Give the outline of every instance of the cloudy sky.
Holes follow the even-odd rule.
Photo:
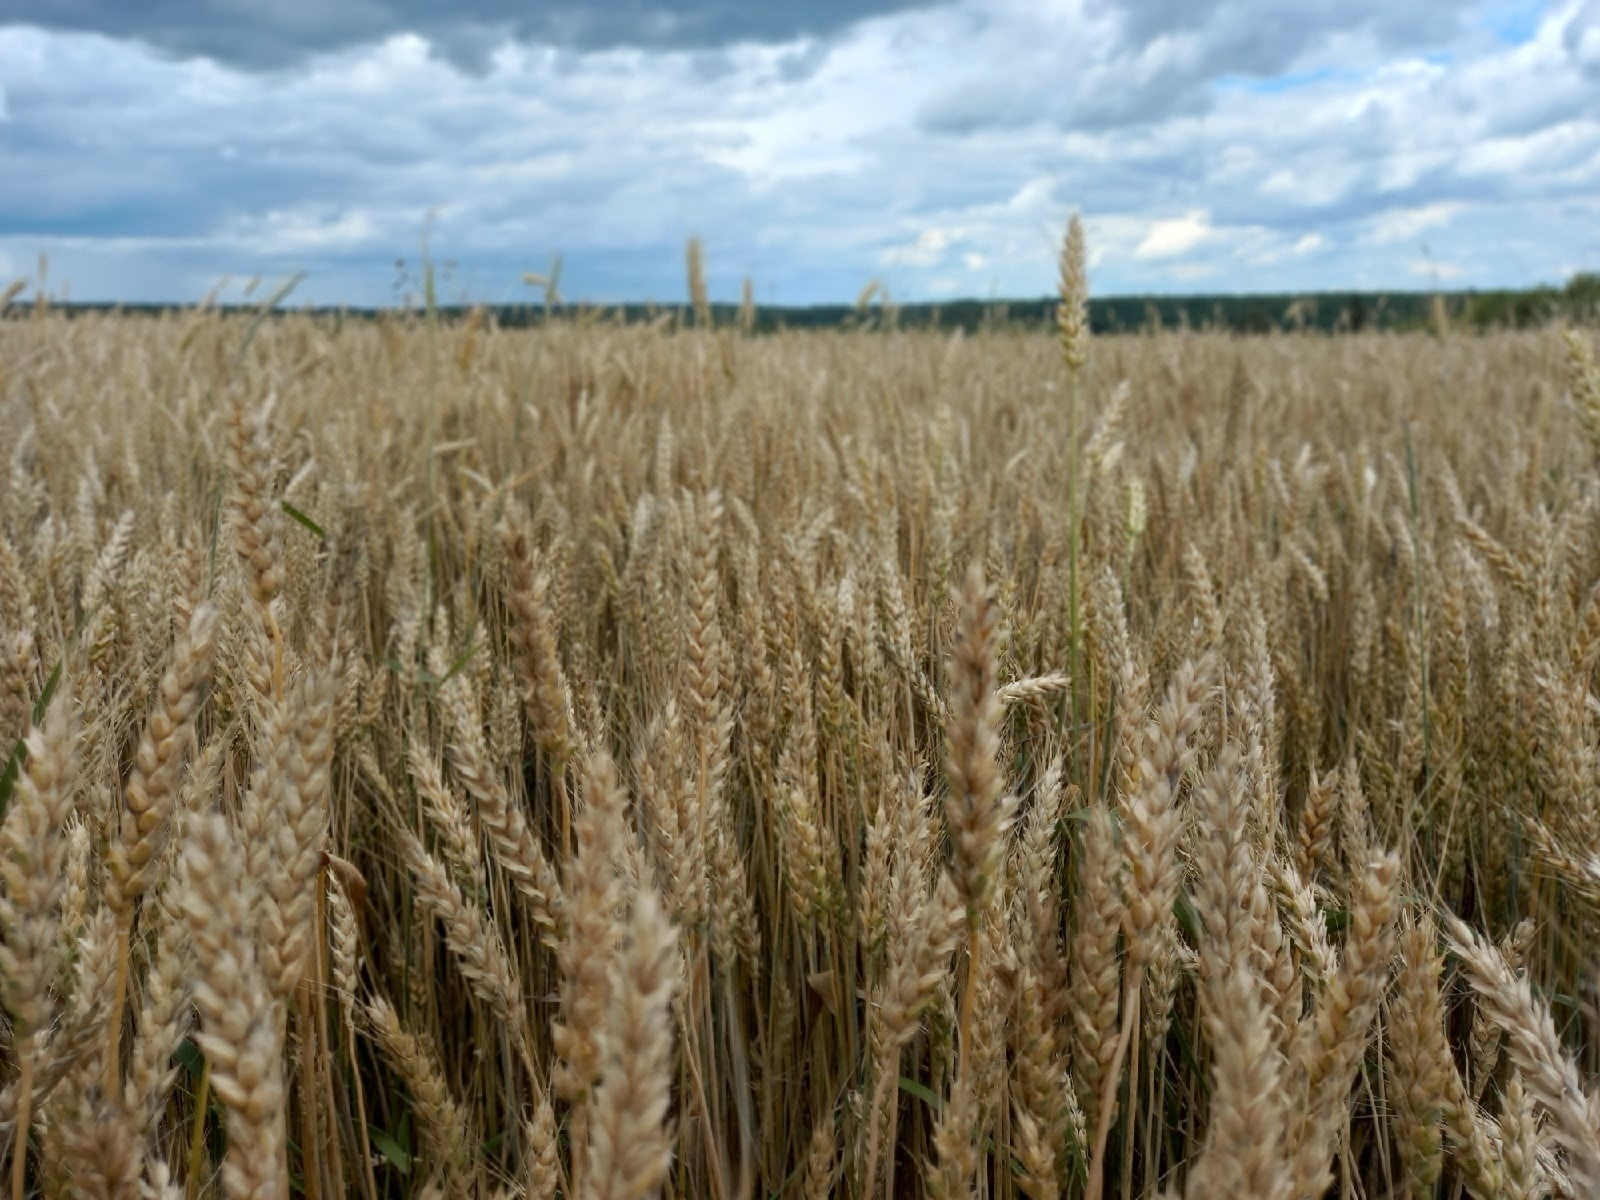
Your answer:
[[[221,280],[308,270],[301,299],[382,304],[395,298],[402,257],[413,270],[425,227],[436,259],[453,263],[446,297],[502,302],[530,296],[519,277],[563,253],[569,299],[681,299],[684,239],[703,235],[714,297],[731,300],[748,273],[764,303],[847,301],[875,275],[900,299],[1044,294],[1061,225],[1074,209],[1086,216],[1097,293],[1522,285],[1600,268],[1600,0],[1336,0],[959,0],[926,4],[837,0],[466,0],[0,0],[0,287],[49,253],[51,287],[77,299],[196,300]]]

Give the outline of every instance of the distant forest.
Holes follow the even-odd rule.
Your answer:
[[[1219,329],[1248,335],[1297,330],[1325,332],[1480,330],[1535,327],[1553,321],[1589,324],[1600,322],[1600,272],[1575,274],[1566,285],[1502,290],[1335,292],[1305,294],[1111,296],[1090,300],[1090,319],[1094,333],[1127,333],[1165,329]],[[906,304],[878,301],[866,305],[762,306],[742,312],[738,305],[712,304],[711,317],[716,326],[747,327],[756,332],[827,328],[860,329],[911,328],[1025,330],[1054,321],[1055,297],[1033,299],[993,300],[968,299]],[[490,316],[503,328],[529,327],[548,320],[693,323],[688,305],[634,304],[597,306],[535,303],[500,305],[438,305],[433,311],[440,320]],[[152,315],[174,311],[181,306],[72,303],[50,305],[63,312],[115,312]],[[279,311],[314,312],[340,319],[370,319],[396,310],[289,306]],[[12,304],[2,315],[16,318],[31,306]]]
[[[1117,296],[1090,299],[1090,322],[1095,334],[1184,328],[1215,329],[1258,334],[1299,329],[1332,332],[1424,330],[1444,326],[1469,329],[1530,328],[1556,320],[1587,324],[1600,322],[1600,272],[1576,274],[1564,287],[1543,286],[1516,290],[1434,292],[1328,292],[1305,295],[1288,294]],[[872,305],[860,308],[844,305],[768,309],[757,312],[758,328],[839,327],[892,324],[904,328],[941,328],[1032,327],[1054,322],[1057,302],[1054,296],[1034,299],[992,301],[965,299],[936,303]],[[737,307],[713,305],[717,323],[738,321]],[[632,320],[647,316],[645,309],[629,307]]]

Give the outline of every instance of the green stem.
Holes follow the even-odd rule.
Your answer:
[[[204,1147],[204,1131],[211,1073],[211,1063],[208,1057],[204,1062],[195,1100],[195,1108],[186,1176],[186,1195],[189,1200],[195,1200],[201,1176],[200,1165]]]

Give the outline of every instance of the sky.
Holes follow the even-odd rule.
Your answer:
[[[1523,286],[1600,268],[1600,0],[1485,0],[964,0],[927,4],[833,0],[462,0],[0,0],[0,289],[48,256],[48,290],[78,300],[195,302],[221,284],[223,299],[242,299],[248,279],[307,272],[295,298],[327,304],[391,304],[413,289],[424,244],[440,268],[442,300],[499,303],[539,298],[521,277],[563,255],[562,293],[570,301],[683,301],[685,239],[702,236],[713,299],[735,300],[746,275],[763,304],[847,303],[874,277],[899,301],[1046,295],[1063,226],[1074,211],[1084,216],[1096,294]]]

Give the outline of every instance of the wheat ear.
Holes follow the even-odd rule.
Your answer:
[[[1529,1093],[1550,1115],[1550,1133],[1567,1154],[1567,1169],[1579,1194],[1585,1196],[1600,1195],[1600,1137],[1575,1064],[1562,1046],[1546,1004],[1535,998],[1526,977],[1514,974],[1497,948],[1481,939],[1459,919],[1446,917],[1446,932],[1452,950],[1462,959],[1469,982],[1505,1033],[1508,1052]]]
[[[61,960],[60,927],[67,852],[66,826],[73,808],[76,732],[71,699],[63,692],[51,702],[42,725],[26,737],[27,760],[17,777],[13,798],[0,831],[0,928],[5,935],[0,947],[0,997],[13,1020],[19,1073],[11,1183],[13,1200],[22,1200],[39,1038],[48,1031],[55,1008],[51,991]]]
[[[1205,1021],[1213,1048],[1213,1085],[1211,1109],[1204,1147],[1190,1174],[1184,1195],[1190,1200],[1224,1196],[1247,1200],[1288,1200],[1291,1181],[1282,1150],[1287,1115],[1282,1094],[1282,1055],[1274,1044],[1272,1016],[1263,1003],[1263,981],[1243,960],[1214,984],[1217,1003],[1211,1005]]]
[[[427,851],[415,834],[403,829],[396,833],[421,908],[443,924],[446,941],[462,974],[475,995],[486,1004],[508,1036],[512,1049],[532,1069],[532,1058],[526,1034],[526,1010],[518,977],[498,931],[478,903],[465,895],[451,877],[447,868]]]
[[[107,901],[121,928],[118,969],[111,1002],[105,1068],[107,1093],[116,1094],[120,1084],[120,1047],[130,939],[139,901],[153,881],[167,844],[186,751],[194,739],[193,723],[210,670],[217,609],[208,603],[193,610],[186,633],[178,640],[159,686],[156,704],[143,730],[107,859]]]
[[[430,1170],[462,1194],[470,1194],[474,1171],[472,1148],[476,1143],[466,1114],[451,1094],[434,1048],[424,1039],[406,1030],[393,1006],[383,996],[369,1000],[366,1010],[369,1025],[388,1061],[399,1074],[409,1094]]]
[[[223,1170],[223,1191],[228,1200],[287,1200],[283,1016],[257,951],[255,897],[245,882],[244,856],[224,817],[204,814],[188,822],[183,861],[183,908],[195,961],[194,997],[204,1025],[195,1040],[209,1062],[211,1086],[227,1113],[228,1148]]]
[[[1432,923],[1422,919],[1401,933],[1396,992],[1390,1000],[1385,1042],[1388,1050],[1389,1095],[1394,1112],[1395,1139],[1400,1155],[1403,1190],[1416,1200],[1431,1198],[1443,1167],[1441,1117],[1450,1107],[1451,1083],[1459,1082],[1448,1042],[1439,981],[1443,965]]]
[[[675,935],[652,890],[642,889],[635,899],[626,945],[620,955],[605,1037],[606,1057],[603,1076],[595,1091],[591,1108],[589,1158],[584,1180],[588,1200],[651,1200],[658,1195],[671,1167],[673,1148],[664,1123],[669,1108],[672,1079],[673,1017],[671,1007],[679,970]]]
[[[996,692],[997,605],[976,563],[967,572],[961,598],[961,622],[951,663],[951,717],[947,733],[949,746],[945,769],[950,789],[945,811],[953,849],[949,872],[967,913],[968,945],[967,979],[962,999],[959,1030],[962,1071],[967,1069],[974,1002],[979,971],[980,915],[1000,861],[1011,805],[1001,799],[1002,782],[997,761],[1001,704]]]
[[[553,1079],[555,1093],[573,1105],[573,1188],[582,1196],[580,1163],[594,1086],[602,1076],[605,1059],[605,1031],[616,974],[617,949],[624,931],[617,912],[623,893],[618,870],[626,825],[625,800],[610,756],[598,751],[591,755],[584,772],[584,806],[575,822],[575,854],[567,865],[564,887],[569,912],[566,932],[555,955],[561,972],[561,1018],[552,1030],[552,1043],[558,1060]]]
[[[1291,1112],[1287,1148],[1293,1172],[1292,1196],[1298,1199],[1322,1195],[1332,1178],[1329,1166],[1349,1091],[1365,1053],[1378,1006],[1387,983],[1397,902],[1398,859],[1391,854],[1370,864],[1354,884],[1350,929],[1343,961],[1313,1013],[1303,1020],[1295,1041],[1292,1069],[1301,1075]]]
[[[466,681],[453,681],[444,689],[443,702],[449,725],[448,751],[452,769],[476,804],[479,820],[487,834],[495,856],[546,942],[554,942],[562,927],[564,903],[560,881],[522,809],[516,805],[490,759],[473,709],[466,699]]]

